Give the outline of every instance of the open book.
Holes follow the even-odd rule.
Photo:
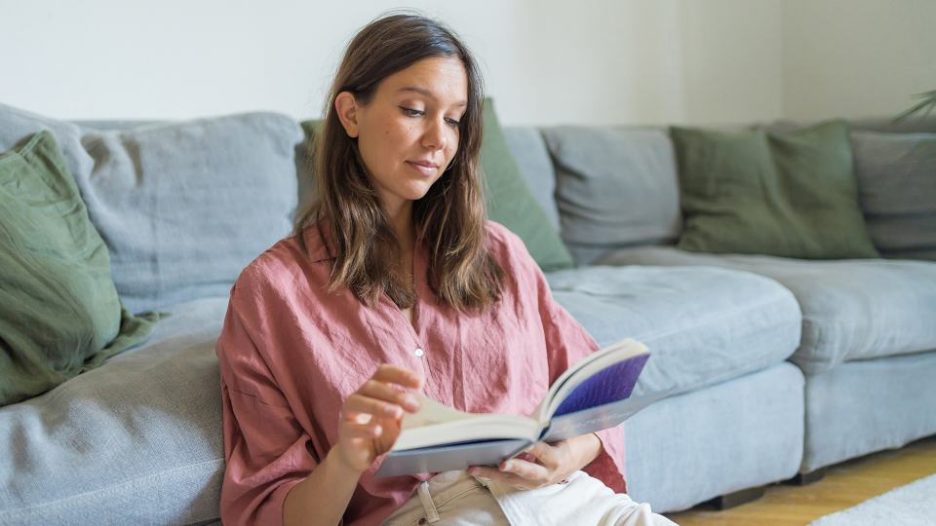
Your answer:
[[[423,396],[421,409],[417,413],[404,415],[401,426],[402,430],[394,446],[386,455],[376,475],[385,476],[464,469],[474,465],[496,465],[538,441],[553,442],[614,426],[666,394],[649,397],[630,398],[639,375],[650,356],[645,345],[631,339],[627,339],[595,352],[569,367],[551,386],[544,399],[531,416],[468,413],[456,410]]]

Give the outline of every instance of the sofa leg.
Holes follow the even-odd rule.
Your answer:
[[[823,478],[826,472],[826,468],[820,468],[807,473],[799,473],[787,482],[794,485],[803,486],[811,484],[820,480]]]
[[[717,510],[723,510],[733,508],[758,499],[764,495],[765,491],[764,486],[749,488],[717,497],[709,501]]]

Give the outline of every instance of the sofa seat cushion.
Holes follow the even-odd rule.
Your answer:
[[[619,267],[583,267],[547,275],[555,297],[591,334],[602,346],[626,337],[638,339],[650,347],[651,357],[637,385],[637,393],[684,392],[730,379],[780,363],[791,355],[799,342],[801,318],[797,303],[790,292],[772,280],[750,273],[715,268]]]
[[[863,260],[811,261],[765,256],[695,254],[669,247],[644,247],[619,250],[601,260],[605,264],[628,265],[697,265],[721,267],[757,273],[774,279],[793,292],[803,313],[802,341],[792,360],[808,374],[817,374],[845,361],[876,358],[936,349],[936,264],[929,262],[897,260]]]
[[[169,308],[171,315],[159,322],[147,344],[112,358],[101,367],[78,376],[37,398],[0,408],[0,524],[189,524],[216,518],[223,464],[219,377],[214,349],[227,304],[227,298],[197,300]]]

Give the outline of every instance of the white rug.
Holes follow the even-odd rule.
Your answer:
[[[936,474],[934,474],[870,499],[858,505],[820,518],[812,522],[809,526],[854,526],[877,525],[912,526],[936,526]]]

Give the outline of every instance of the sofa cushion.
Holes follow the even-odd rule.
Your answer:
[[[936,134],[899,134],[855,131],[851,135],[860,199],[871,238],[884,257],[936,260]]]
[[[43,130],[19,147],[0,155],[0,215],[3,234],[0,238],[0,347],[3,357],[0,361],[0,406],[40,394],[86,370],[97,366],[109,357],[141,342],[151,332],[153,319],[136,318],[123,309],[111,278],[107,248],[89,220],[87,211],[51,132]]]
[[[114,122],[115,129],[110,129],[107,122],[94,122],[88,129],[0,104],[0,148],[7,149],[38,130],[47,129],[53,133],[82,194],[91,219],[110,250],[112,276],[123,303],[133,312],[153,310],[206,295],[226,296],[240,270],[258,254],[291,231],[292,215],[297,203],[295,149],[302,140],[300,125],[287,116],[270,113],[250,113],[187,121],[144,124]]]
[[[794,364],[783,362],[749,375],[657,402],[629,419],[624,423],[628,493],[635,501],[649,503],[655,512],[675,511],[688,508],[718,496],[787,479],[795,475],[802,459],[804,426],[804,377]],[[760,524],[757,520],[738,524]]]
[[[936,263],[916,261],[876,260],[808,261],[765,256],[696,254],[669,247],[644,247],[617,251],[602,260],[604,264],[629,265],[715,266],[751,272],[772,278],[793,292],[803,313],[802,341],[792,360],[808,374],[817,374],[845,361],[874,358],[936,349]]]
[[[601,266],[555,272],[547,275],[555,297],[603,346],[629,336],[643,342],[650,348],[651,357],[638,383],[637,392],[649,393],[668,392],[678,393],[737,377],[782,362],[793,353],[800,339],[800,311],[791,293],[774,281],[755,274],[716,268],[619,267]]]
[[[198,300],[169,308],[175,313],[159,323],[147,344],[117,356],[100,367],[72,379],[44,395],[0,409],[0,524],[191,524],[216,518],[223,467],[220,388],[214,346],[226,309],[226,298]]]
[[[560,126],[543,129],[543,134],[556,166],[557,174],[556,198],[561,216],[561,230],[564,241],[574,249],[579,247],[609,250],[618,247],[639,244],[673,243],[679,235],[681,220],[676,169],[672,143],[664,130],[629,128]]]
[[[495,110],[493,100],[487,98],[484,102],[482,149],[479,163],[483,172],[488,218],[502,224],[522,239],[531,255],[543,270],[555,270],[573,266],[572,258],[555,229],[550,224],[546,214],[533,196],[512,155],[502,132]]]
[[[542,136],[537,128],[530,127],[503,127],[504,138],[517,165],[532,194],[547,217],[551,226],[558,232],[560,228],[559,217],[555,194],[556,186],[556,175],[547,149]]]
[[[81,145],[81,129],[74,124],[49,118],[17,108],[0,104],[0,151],[6,151],[41,130],[47,130],[51,132],[59,146],[69,172],[73,177],[79,173],[89,173],[92,165],[92,160]]]
[[[110,248],[114,280],[124,302],[134,312],[157,309],[199,297],[226,296],[236,276],[247,263],[291,230],[292,216],[297,202],[295,148],[303,138],[298,124],[289,117],[267,113],[253,113],[180,122],[164,123],[123,130],[87,129],[82,138],[83,146],[95,161],[92,170],[75,175],[93,220]]]
[[[672,133],[678,161],[682,209],[685,215],[685,225],[678,247],[697,252],[763,254],[818,259],[874,257],[878,255],[868,235],[859,206],[847,126],[842,122],[836,121],[785,133],[757,131],[730,133],[699,129],[673,128]]]

